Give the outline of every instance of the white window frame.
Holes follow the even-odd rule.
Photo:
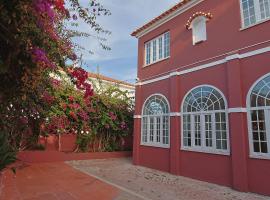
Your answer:
[[[207,40],[207,35],[206,24],[207,20],[205,16],[199,16],[194,19],[193,20],[191,24],[192,32],[193,45],[195,45],[199,43],[203,42]]]
[[[248,93],[246,101],[247,105],[247,115],[248,125],[249,145],[249,150],[250,154],[249,154],[251,158],[264,159],[270,159],[270,123],[267,123],[267,119],[268,120],[270,121],[270,106],[255,107],[251,107],[251,103],[250,99],[253,90],[258,83],[267,77],[270,76],[270,73],[267,74],[259,78],[251,87]],[[266,135],[267,143],[268,153],[266,153],[254,152],[253,136],[252,121],[251,116],[251,112],[255,110],[256,111],[260,110],[264,110],[265,118],[265,123]]]
[[[230,139],[229,129],[228,110],[228,106],[227,101],[223,93],[217,88],[211,85],[200,85],[193,88],[187,92],[183,99],[181,107],[181,136],[180,134],[181,140],[181,146],[180,150],[187,151],[206,153],[224,155],[230,155]],[[202,112],[186,112],[188,113],[183,112],[186,99],[191,92],[196,89],[200,88],[202,87],[209,87],[215,90],[220,94],[224,101],[225,106],[225,110],[200,111]],[[225,113],[226,131],[227,149],[217,149],[216,146],[216,125],[215,114],[218,113]],[[183,120],[185,115],[190,115],[191,119],[191,146],[184,146],[184,124]],[[206,144],[205,135],[206,137],[205,130],[205,125],[204,121],[205,119],[206,118],[202,117],[206,115],[211,115],[212,127],[212,147],[207,147]],[[201,120],[201,146],[195,146],[194,124],[194,115],[199,115]]]
[[[255,14],[256,22],[253,24],[249,24],[251,25],[246,26],[244,20],[244,14],[242,2],[244,0],[239,0],[240,4],[241,20],[241,25],[242,29],[244,29],[255,26],[256,25],[264,22],[270,20],[270,16],[265,18],[266,19],[262,19],[261,17],[261,13],[259,0],[253,0],[255,9]]]
[[[151,65],[166,59],[170,58],[170,32],[168,31],[149,41],[145,43],[144,48],[145,48],[144,63],[144,67]],[[165,57],[165,46],[166,48],[165,39],[165,35],[168,34],[169,34],[169,55]],[[153,46],[154,40],[156,43],[156,59],[154,62],[153,57]],[[147,45],[150,44],[150,61],[151,62],[147,63],[148,54],[147,56]],[[159,39],[162,38],[162,56],[160,59],[160,54],[159,50],[160,46]]]
[[[141,140],[140,145],[145,146],[155,147],[164,148],[170,148],[170,107],[169,102],[165,96],[159,93],[157,93],[148,97],[145,101],[142,108],[141,125]],[[143,112],[146,105],[146,104],[150,98],[155,97],[153,96],[157,96],[161,97],[168,106],[168,113],[166,113],[159,115],[144,115],[144,112]],[[168,144],[164,144],[163,141],[163,118],[166,117],[168,118]],[[150,118],[154,118],[154,137],[153,142],[150,142]],[[143,119],[146,118],[147,120],[147,142],[143,141]],[[157,118],[160,118],[160,142],[157,142],[157,123],[156,125]]]

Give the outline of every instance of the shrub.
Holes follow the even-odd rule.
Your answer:
[[[16,161],[16,153],[9,144],[7,134],[2,131],[0,133],[0,171],[4,170],[8,165]]]

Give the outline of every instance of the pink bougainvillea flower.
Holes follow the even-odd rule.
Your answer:
[[[127,127],[125,122],[124,121],[120,123],[122,124],[120,126],[122,130],[126,128]]]
[[[55,64],[50,61],[47,56],[44,50],[37,47],[33,48],[31,53],[32,55],[33,62],[34,62],[41,65],[45,68],[49,68],[53,69],[56,68]]]
[[[51,95],[50,95],[48,91],[45,91],[42,95],[42,97],[43,101],[49,104],[50,104],[54,101],[54,97]]]
[[[56,79],[53,79],[51,80],[53,87],[57,87],[55,88],[59,87],[61,82],[60,81]]]
[[[73,102],[75,98],[72,96],[71,96],[67,99],[71,102]]]
[[[81,110],[77,113],[80,118],[85,121],[89,120],[89,116],[88,115],[85,111]]]
[[[69,104],[69,107],[72,109],[77,109],[81,108],[81,105],[77,103],[71,103],[73,104]]]
[[[109,115],[112,120],[116,120],[117,118],[117,116],[112,112],[110,112]]]

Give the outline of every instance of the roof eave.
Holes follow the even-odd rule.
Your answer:
[[[143,36],[153,30],[157,28],[163,24],[171,20],[172,19],[188,10],[194,6],[200,3],[205,0],[184,0],[163,13],[138,29],[131,33],[131,36],[133,36],[137,38],[139,38]]]

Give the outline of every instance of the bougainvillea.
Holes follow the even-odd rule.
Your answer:
[[[108,15],[111,13],[96,1],[91,1],[88,8],[81,5],[78,0],[1,0],[0,7],[0,99],[0,128],[2,132],[8,135],[8,139],[14,150],[29,147],[29,142],[36,142],[40,133],[45,130],[48,120],[56,122],[51,126],[62,132],[68,126],[70,126],[71,118],[75,119],[86,118],[83,112],[79,115],[75,111],[73,116],[67,101],[66,112],[71,112],[71,116],[63,113],[57,113],[53,116],[46,116],[52,105],[58,103],[53,91],[59,89],[60,84],[56,80],[61,79],[61,74],[58,73],[59,69],[67,70],[67,61],[71,62],[78,63],[78,58],[76,54],[79,49],[72,39],[73,37],[82,36],[87,37],[87,34],[84,35],[76,31],[70,30],[71,25],[79,18],[89,25],[89,29],[97,33],[109,33],[100,26],[96,21],[99,15]],[[73,76],[74,82],[83,93],[85,101],[90,102],[93,91],[90,84]],[[80,73],[86,73],[81,68]],[[98,10],[93,13],[93,9]]]

